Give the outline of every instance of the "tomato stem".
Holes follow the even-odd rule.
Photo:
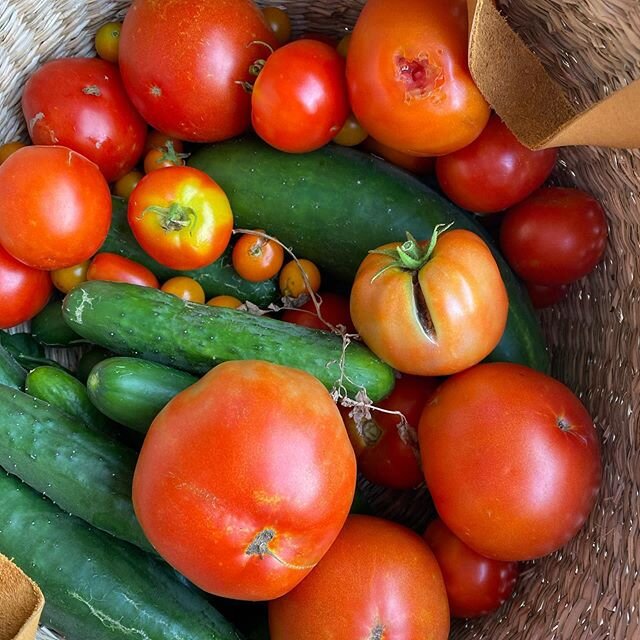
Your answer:
[[[303,570],[312,569],[315,565],[296,565],[288,562],[280,557],[267,546],[276,537],[276,532],[272,529],[267,528],[259,532],[245,550],[245,554],[249,556],[257,555],[262,559],[266,556],[271,557],[284,566],[291,569]]]
[[[160,225],[164,231],[178,231],[194,224],[197,220],[197,215],[193,208],[181,204],[177,202],[173,202],[167,207],[156,205],[151,205],[145,208],[139,217],[141,218],[150,213],[158,215]]]

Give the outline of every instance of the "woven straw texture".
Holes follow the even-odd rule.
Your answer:
[[[501,640],[505,638],[563,640],[614,638],[618,640],[640,638],[640,531],[638,511],[640,506],[640,369],[640,286],[635,274],[640,274],[640,152],[577,148],[563,150],[556,181],[590,190],[605,205],[610,225],[610,242],[605,261],[589,278],[573,288],[570,298],[544,314],[543,321],[554,363],[554,374],[579,394],[594,416],[602,437],[605,469],[603,487],[597,507],[580,535],[560,552],[526,567],[513,600],[496,615],[476,622],[454,624],[452,638]],[[502,6],[511,23],[578,105],[587,105],[640,75],[640,4],[633,0],[504,0]],[[27,76],[44,61],[59,56],[92,54],[92,37],[100,23],[123,16],[129,0],[0,0],[0,143],[26,134],[19,110],[20,90]],[[355,24],[362,0],[317,0],[313,3],[281,0],[273,3],[288,8],[296,32],[321,31],[339,34]],[[413,517],[425,509],[424,502],[404,497],[399,506]],[[53,637],[42,629],[38,638]]]

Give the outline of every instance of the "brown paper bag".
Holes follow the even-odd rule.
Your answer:
[[[38,625],[44,602],[43,594],[37,585],[4,555],[0,554],[0,640],[34,640],[38,629]]]

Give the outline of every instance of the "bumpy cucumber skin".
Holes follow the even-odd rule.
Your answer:
[[[141,433],[146,433],[154,418],[160,411],[174,396],[196,382],[197,378],[183,371],[157,363],[130,357],[114,357],[102,361],[93,368],[87,380],[87,389],[90,400],[101,412],[115,421]]]
[[[202,147],[191,156],[189,165],[206,172],[218,182],[230,200],[237,227],[265,229],[294,250],[297,255],[314,261],[323,271],[349,286],[368,251],[389,242],[405,241],[407,231],[419,239],[429,239],[436,224],[454,222],[454,228],[468,228],[483,237],[491,247],[509,294],[510,304],[507,327],[501,341],[487,360],[516,362],[544,371],[549,369],[549,357],[538,321],[526,292],[484,229],[467,213],[454,206],[413,176],[372,156],[353,149],[330,145],[308,154],[291,154],[283,153],[254,138],[239,138],[211,146]]]
[[[31,332],[34,338],[40,343],[46,346],[57,347],[64,347],[84,343],[84,340],[69,327],[64,321],[62,317],[62,301],[58,299],[52,299],[31,321]]]
[[[17,361],[14,357],[5,347],[0,344],[0,384],[5,385],[15,389],[19,389],[23,388],[27,372]]]
[[[276,279],[271,279],[256,283],[242,279],[233,268],[230,248],[217,260],[206,267],[190,271],[177,271],[160,264],[143,251],[133,235],[127,220],[127,207],[125,201],[117,197],[112,197],[112,223],[107,237],[99,252],[109,252],[121,255],[142,264],[153,272],[161,282],[176,276],[185,276],[193,278],[201,284],[208,298],[219,295],[231,295],[243,301],[249,301],[259,306],[266,306],[279,297]]]
[[[264,316],[255,316],[242,311],[187,302],[158,290],[121,283],[90,281],[77,286],[65,297],[63,315],[72,328],[90,341],[103,346],[116,353],[136,356],[185,370],[197,375],[207,373],[218,361],[258,359],[303,370],[315,376],[331,391],[340,378],[340,361],[343,354],[343,342],[341,338],[328,332],[310,329]],[[394,371],[361,344],[352,343],[344,351],[344,388],[352,397],[363,387],[374,402],[389,394],[395,382]]]
[[[179,582],[170,568],[149,555],[90,526],[81,520],[67,514],[15,478],[0,471],[0,551],[11,558],[40,585],[45,596],[45,607],[41,622],[61,632],[67,640],[122,640],[127,637],[139,640],[243,640],[224,618],[200,595]]]
[[[82,422],[67,415],[47,403],[4,385],[0,385],[0,466],[50,498],[64,510],[113,535],[148,551],[153,551],[134,514],[131,496],[132,479],[137,459],[136,452],[105,435],[90,431]]]

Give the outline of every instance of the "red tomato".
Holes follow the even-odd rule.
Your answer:
[[[553,305],[565,298],[569,290],[569,285],[556,285],[554,286],[540,285],[529,283],[524,283],[534,308],[539,309],[545,308]]]
[[[87,272],[87,280],[99,280],[119,282],[124,282],[136,285],[158,288],[159,284],[157,279],[151,271],[142,265],[134,261],[119,255],[106,252],[96,254],[92,261]]]
[[[402,423],[401,416],[372,410],[370,420],[362,420],[359,425],[349,414],[350,410],[346,408],[341,409],[350,439],[355,451],[359,469],[363,476],[372,483],[396,489],[411,489],[423,482],[424,478],[421,469],[417,438],[417,429],[422,410],[440,382],[437,378],[430,378],[404,375],[397,379],[394,389],[388,397],[376,405],[382,409],[401,413],[406,420],[406,424]]]
[[[270,145],[280,150],[295,153],[307,152],[325,145],[340,132],[349,114],[349,107],[344,76],[344,60],[331,46],[315,40],[298,40],[285,45],[270,57],[256,80],[252,95],[252,123],[256,133]]]
[[[118,68],[115,64],[96,58],[65,58],[44,63],[27,81],[22,97],[22,108],[31,138],[36,145],[64,145],[83,155],[97,164],[108,182],[115,181],[131,170],[141,157],[147,128],[145,123],[131,103],[123,87]]]
[[[0,329],[7,329],[29,320],[39,312],[46,304],[52,292],[52,283],[48,272],[35,269],[16,260],[0,246],[0,299],[2,303],[0,307]]]
[[[310,328],[331,331],[331,328],[326,323],[337,328],[339,324],[344,326],[348,333],[355,333],[355,328],[351,320],[349,308],[349,302],[348,298],[329,292],[318,293],[320,300],[320,310],[323,320],[318,315],[313,300],[308,301],[297,309],[288,309],[284,311],[281,320],[293,323]]]
[[[526,200],[508,211],[503,221],[500,232],[500,245],[505,257],[515,272],[526,281],[538,284],[551,285],[568,284],[588,274],[603,257],[607,240],[607,223],[602,207],[592,196],[577,189],[554,187],[540,189]]]
[[[361,13],[353,30],[348,52],[346,69],[351,107],[360,124],[377,140],[395,149],[415,155],[439,155],[450,153],[471,143],[481,132],[489,119],[489,107],[472,80],[467,65],[467,9],[465,0],[395,0],[368,0]]]
[[[309,573],[335,540],[346,519],[354,495],[356,476],[355,459],[338,410],[328,391],[313,376],[301,371],[260,361],[233,361],[218,365],[191,387],[177,395],[154,420],[143,444],[133,480],[133,500],[135,512],[147,537],[165,560],[201,589],[225,597],[247,600],[273,599],[287,593]]]
[[[174,0],[167,2],[152,0],[134,0],[125,17],[120,37],[119,62],[125,86],[134,104],[148,123],[158,130],[182,140],[197,142],[208,142],[226,139],[242,133],[249,126],[251,98],[242,84],[253,80],[248,68],[255,62],[266,58],[277,43],[261,12],[251,0]]]
[[[425,157],[413,156],[393,149],[369,137],[364,142],[362,146],[363,149],[407,171],[420,175],[433,173],[436,160],[432,157]]]
[[[78,264],[91,257],[103,243],[110,227],[112,206],[109,186],[95,164],[76,152],[61,146],[27,146],[13,153],[0,167],[0,238],[5,249],[17,259],[35,268],[53,270]]]
[[[541,186],[549,176],[556,162],[557,149],[533,151],[528,149],[519,142],[498,116],[494,114],[478,138],[469,145],[451,154],[438,158],[436,162],[436,173],[440,186],[449,199],[462,208],[481,214],[498,212],[519,203]]]
[[[495,610],[511,596],[519,574],[518,564],[486,558],[478,554],[467,546],[448,529],[440,519],[435,519],[427,528],[424,536],[436,558],[443,575],[452,617],[468,618],[485,615]]]
[[[290,593],[269,603],[269,626],[271,640],[317,640],[321,637],[333,640],[447,640],[450,626],[448,605],[442,576],[435,559],[424,540],[410,530],[395,523],[365,515],[354,515],[349,517],[340,535],[313,572]]]
[[[367,346],[380,358],[401,372],[424,376],[450,375],[479,362],[495,348],[505,330],[508,308],[507,293],[497,265],[489,248],[479,236],[467,230],[453,230],[440,234],[432,250],[425,242],[418,242],[411,238],[403,244],[391,243],[370,252],[358,269],[351,292],[350,307],[353,323]]]
[[[426,482],[440,516],[453,533],[475,551],[487,557],[509,561],[525,560],[540,557],[560,548],[575,535],[585,522],[595,502],[599,487],[601,470],[598,439],[592,419],[577,397],[563,384],[533,369],[511,363],[491,363],[476,366],[445,381],[425,408],[419,424],[419,441]]]
[[[226,195],[216,182],[202,171],[189,167],[168,167],[151,172],[140,180],[130,195],[128,202],[128,221],[135,238],[143,249],[160,264],[179,270],[197,269],[208,265],[220,257],[228,245],[233,227],[233,215]]]

